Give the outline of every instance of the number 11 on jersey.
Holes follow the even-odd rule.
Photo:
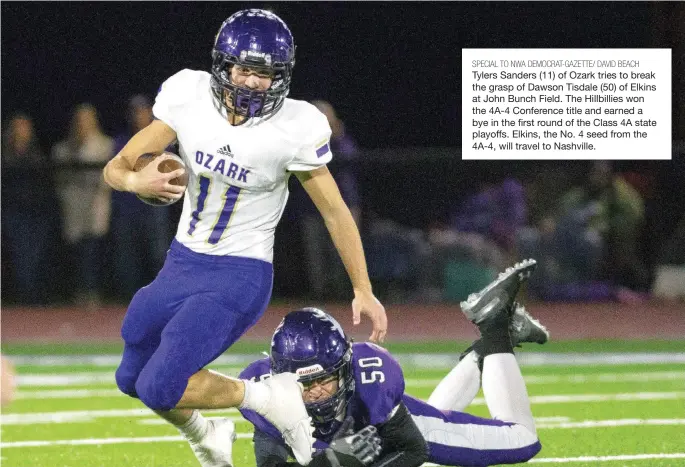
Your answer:
[[[228,187],[222,196],[224,203],[222,208],[218,215],[207,242],[214,245],[219,242],[223,234],[230,224],[230,221],[241,193],[241,188],[233,185],[228,185]],[[196,228],[197,223],[201,220],[201,215],[206,205],[207,199],[211,191],[212,179],[203,175],[199,175],[199,182],[200,192],[198,196],[197,205],[191,215],[191,219],[188,234],[192,235]]]

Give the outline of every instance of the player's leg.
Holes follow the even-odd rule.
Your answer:
[[[167,293],[169,288],[165,283],[165,276],[169,275],[164,269],[155,281],[148,286],[141,289],[136,293],[130,303],[123,321],[121,333],[124,343],[124,350],[120,364],[115,373],[116,383],[122,392],[132,397],[138,397],[135,386],[141,372],[159,345],[161,338],[161,334],[165,326],[175,313],[176,307],[169,306],[167,303],[176,301],[176,297],[169,297]],[[171,269],[167,265],[166,270]]]
[[[243,398],[243,384],[238,380],[203,368],[229,348],[255,321],[255,315],[244,306],[228,304],[207,294],[197,294],[186,299],[178,312],[169,322],[162,333],[160,344],[142,371],[136,383],[136,392],[144,403],[151,408],[162,411],[174,408],[197,409],[213,409],[234,407],[240,404]]]
[[[484,466],[525,462],[537,454],[542,449],[536,435],[520,424],[499,420],[483,418],[460,412],[440,410],[410,396],[404,395],[403,400],[429,447],[429,461],[438,465],[453,466]]]
[[[472,345],[461,354],[458,364],[444,377],[436,387],[430,396],[427,402],[432,406],[441,410],[448,410],[463,411],[473,400],[476,396],[480,388],[481,382],[481,374],[482,360],[474,349]]]
[[[296,376],[287,374],[259,382],[241,381],[202,368],[229,348],[264,313],[270,297],[273,275],[272,264],[250,259],[230,257],[216,258],[198,258],[196,254],[177,246],[170,252],[183,257],[183,282],[176,281],[175,286],[185,298],[180,304],[179,309],[165,327],[159,345],[141,372],[135,384],[136,393],[146,405],[177,426],[192,443],[230,454],[230,439],[226,436],[232,436],[232,424],[213,422],[209,423],[198,413],[188,409],[226,408],[243,406],[263,415],[279,429],[299,457],[312,455],[306,411],[301,396],[301,387],[296,381]],[[230,459],[215,463],[208,462],[202,465],[230,465]]]
[[[174,257],[184,260],[186,280],[182,284],[177,281],[176,287],[183,289],[183,300],[179,300],[177,310],[161,332],[159,344],[146,363],[136,382],[136,392],[144,403],[163,418],[178,428],[190,444],[202,467],[220,467],[232,465],[232,443],[235,436],[234,424],[228,419],[207,420],[197,409],[236,407],[245,399],[244,382],[202,368],[230,347],[262,315],[270,297],[272,270],[268,263],[256,262],[251,265],[238,264],[234,269],[226,265],[199,262],[197,257],[176,247]],[[244,292],[242,306],[235,302],[240,289]],[[243,274],[234,274],[230,277],[222,271],[240,271],[242,266]],[[227,283],[224,289],[212,287],[213,283]]]
[[[122,334],[125,344],[124,356],[115,376],[123,392],[139,398],[153,409],[162,410],[173,408],[178,403],[191,376],[225,350],[250,326],[261,316],[269,300],[273,276],[272,266],[266,262],[244,258],[209,257],[195,253],[175,241],[171,247],[163,268],[151,284],[139,290],[132,300],[122,326]],[[158,384],[160,394],[154,394],[154,378],[149,378],[153,370],[163,374],[152,375],[174,380],[174,386]],[[195,387],[208,385],[203,381],[217,379],[224,381],[227,377],[197,375],[198,384],[191,384],[188,395],[192,394]],[[180,381],[176,381],[179,367],[185,373]],[[168,362],[159,362],[159,355],[169,357]],[[231,384],[242,389],[242,385],[231,379]],[[164,337],[165,349],[159,349]],[[156,355],[158,360],[151,364],[150,360]],[[146,393],[140,395],[141,386]],[[202,408],[207,401],[200,401]],[[141,374],[148,375],[142,381]]]
[[[537,264],[533,261],[524,261],[500,274],[496,280],[482,291],[472,295],[461,305],[462,311],[472,322],[478,326],[481,334],[481,354],[483,358],[482,385],[487,405],[493,418],[518,423],[528,428],[534,434],[535,427],[524,381],[514,355],[509,328],[512,308],[521,283],[529,277]]]
[[[138,398],[136,384],[141,373],[160,344],[162,331],[178,310],[177,304],[184,298],[171,293],[178,271],[171,257],[156,279],[149,285],[139,290],[134,296],[127,310],[122,327],[122,336],[125,344],[121,362],[115,373],[115,379],[120,390],[129,396]],[[205,436],[210,427],[206,420],[199,412],[188,409],[167,411],[154,411],[160,416],[179,428],[189,439],[200,439]],[[227,428],[229,431],[228,435],[224,437],[228,444],[233,432],[232,422]],[[221,465],[203,462],[202,466]]]
[[[287,423],[289,427],[298,421],[296,412],[286,404],[294,407],[297,401],[302,401],[300,389],[293,378],[289,387],[279,386],[279,378],[273,378],[257,383],[235,379],[210,370],[202,369],[227,349],[254,323],[255,317],[250,314],[242,313],[240,307],[229,308],[226,304],[196,296],[187,301],[182,309],[166,327],[159,347],[141,373],[136,386],[137,392],[145,403],[165,419],[175,425],[186,438],[203,466],[231,466],[232,442],[235,436],[233,423],[227,419],[207,421],[196,409],[212,409],[245,406],[266,416],[265,406],[281,400],[282,417],[292,417]],[[205,310],[202,316],[208,321],[199,325],[196,313],[197,309]],[[302,404],[302,417],[306,419],[306,413]]]
[[[449,410],[462,411],[472,402],[481,386],[481,375],[483,366],[482,349],[482,342],[479,338],[460,355],[459,362],[437,386],[428,400],[429,404],[442,410]],[[528,314],[523,306],[515,302],[512,311],[509,328],[512,344],[515,348],[523,343],[533,342],[540,344],[546,343],[549,338],[549,332],[541,323]]]

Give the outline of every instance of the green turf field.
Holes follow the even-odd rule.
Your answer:
[[[531,463],[570,466],[601,466],[658,467],[685,466],[685,342],[566,342],[530,347],[519,353],[543,449]],[[16,401],[2,413],[1,463],[2,467],[92,467],[101,466],[190,467],[198,465],[189,448],[172,427],[164,424],[136,400],[120,395],[112,379],[120,347],[112,345],[58,346],[4,345],[2,351],[15,359],[20,385]],[[452,343],[389,344],[392,352],[398,355],[405,372],[408,393],[425,399],[442,376],[449,370],[459,348]],[[206,412],[207,416],[228,416],[236,422],[239,436],[234,448],[235,467],[254,466],[250,427],[234,409],[220,412]],[[260,357],[259,351],[267,348],[267,344],[240,344],[209,367],[235,376],[250,359]],[[477,415],[489,416],[480,395],[468,411]]]

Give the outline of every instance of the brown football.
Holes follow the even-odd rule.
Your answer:
[[[173,159],[166,160],[159,164],[158,168],[160,172],[165,173],[171,172],[180,168],[186,168],[182,158],[175,154],[167,152],[163,152],[161,153],[146,153],[139,156],[134,165],[133,171],[138,172],[148,165],[152,161],[163,154],[167,154],[173,156]],[[167,206],[176,202],[177,200],[166,201],[156,198],[148,198],[136,195],[140,200],[148,204],[155,206]],[[171,179],[169,183],[179,186],[187,186],[189,176],[187,172],[184,175]]]

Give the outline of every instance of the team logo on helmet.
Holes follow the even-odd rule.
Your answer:
[[[272,60],[271,54],[256,51],[252,50],[242,50],[240,53],[240,57],[241,61],[254,60],[258,60],[262,62],[267,66],[271,66]]]
[[[306,367],[300,368],[299,368],[295,371],[296,375],[300,376],[298,377],[309,376],[318,373],[322,373],[324,370],[322,366],[318,364],[317,364]]]

